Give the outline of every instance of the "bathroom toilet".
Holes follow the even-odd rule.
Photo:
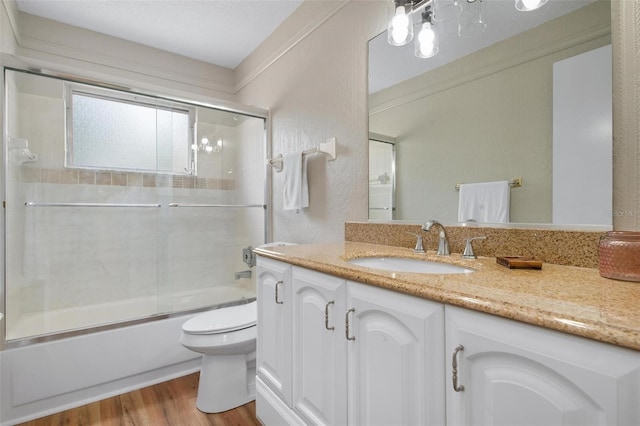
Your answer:
[[[249,303],[212,310],[197,315],[183,324],[180,342],[186,348],[203,354],[196,406],[201,411],[208,413],[216,413],[229,410],[255,400],[256,351],[256,335],[257,305],[254,301]]]

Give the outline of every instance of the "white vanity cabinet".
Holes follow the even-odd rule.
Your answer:
[[[331,425],[640,425],[640,352],[471,310],[443,304],[259,257],[257,415],[264,425],[300,424]]]
[[[291,311],[292,296],[291,265],[281,262],[259,257],[257,267],[257,296],[258,304],[256,370],[257,374],[256,391],[258,395],[263,394],[276,398],[287,406],[291,405],[292,386],[291,353]],[[277,414],[269,410],[273,401],[268,402],[257,396],[257,404],[267,418],[276,418]]]
[[[353,424],[380,425],[410,424],[439,425],[444,424],[444,359],[441,348],[444,337],[442,304],[375,287],[357,283],[298,267],[293,267],[291,299],[284,299],[283,309],[290,309],[290,330],[270,319],[258,324],[257,416],[266,425],[296,424],[339,425]],[[274,369],[264,356],[275,355],[276,348],[260,349],[263,345],[271,346],[275,342],[279,342],[280,359],[291,359],[292,399],[285,399],[286,392],[278,392],[278,387],[267,383]],[[259,322],[270,310],[262,305],[272,305],[273,293],[274,284],[261,282],[269,270],[262,267],[265,259],[259,258],[258,266],[259,274]],[[289,334],[290,346],[273,337],[276,333]],[[287,377],[281,371],[279,377]]]
[[[575,336],[452,306],[446,306],[445,313],[447,355],[452,365],[457,363],[457,380],[450,380],[447,387],[447,425],[638,425],[640,420],[640,352],[593,341]]]
[[[444,396],[442,390],[444,378],[444,362],[441,351],[434,351],[434,346],[440,346],[443,338],[443,308],[440,304],[379,288],[349,281],[306,269],[293,267],[293,410],[307,424],[346,425],[388,425],[401,424],[442,425],[444,421]]]

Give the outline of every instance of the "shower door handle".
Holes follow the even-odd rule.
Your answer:
[[[275,300],[276,304],[283,304],[284,302],[280,300],[279,299],[278,294],[279,296],[279,285],[283,285],[283,281],[277,281],[275,285]]]

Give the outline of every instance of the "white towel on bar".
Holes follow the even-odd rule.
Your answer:
[[[505,223],[509,222],[510,191],[510,185],[508,181],[498,181],[494,182],[488,182],[468,184],[461,184],[459,191],[458,221],[462,222],[470,220],[487,223]]]
[[[283,201],[283,210],[295,210],[305,208],[309,206],[309,201],[306,162],[302,153],[303,152],[287,153],[283,159],[284,184]]]

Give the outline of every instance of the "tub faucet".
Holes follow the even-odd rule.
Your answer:
[[[238,280],[241,278],[251,278],[252,276],[252,271],[250,270],[246,270],[244,271],[236,272],[234,275],[236,280]]]
[[[448,239],[445,228],[442,224],[435,220],[429,220],[422,226],[422,230],[427,232],[431,230],[431,228],[435,225],[440,227],[439,240],[437,252],[437,255],[444,256],[449,256],[450,254]]]

